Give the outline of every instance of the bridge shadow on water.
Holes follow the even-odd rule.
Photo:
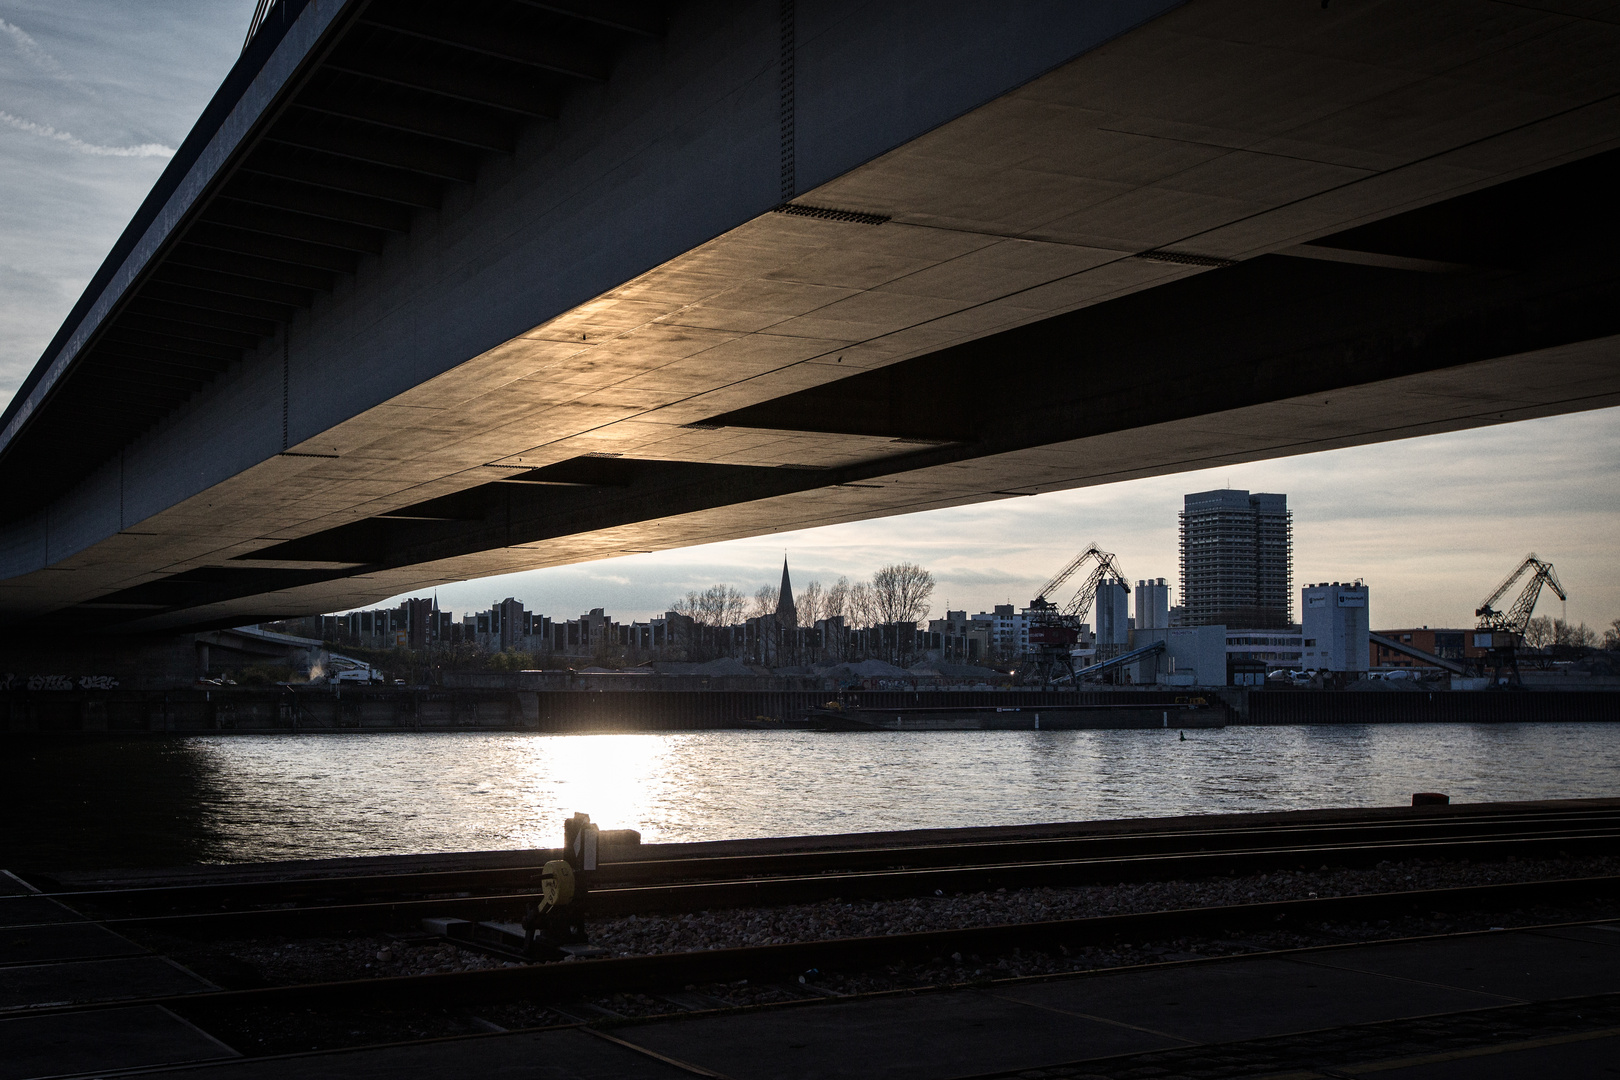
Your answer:
[[[219,859],[224,848],[210,808],[217,805],[217,769],[196,746],[183,740],[33,736],[12,736],[0,760],[0,869],[43,871],[188,864]]]

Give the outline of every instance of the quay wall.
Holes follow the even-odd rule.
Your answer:
[[[1499,723],[1522,722],[1620,721],[1620,693],[1597,690],[1573,691],[1410,691],[1385,693],[1275,690],[1247,693],[1245,724],[1260,725],[1440,722],[1445,723]]]
[[[603,691],[515,691],[361,687],[299,689],[238,687],[167,691],[116,690],[18,691],[0,693],[0,733],[288,733],[398,731],[658,731],[755,728],[798,716],[829,698],[828,692],[815,690]],[[1488,691],[1372,693],[1228,688],[1201,693],[1229,725],[1274,725],[1436,722],[1473,723],[1620,721],[1620,693],[1594,691],[1536,692]],[[888,691],[846,691],[845,704],[867,708],[1120,705],[1173,706],[1199,694],[1158,691]]]

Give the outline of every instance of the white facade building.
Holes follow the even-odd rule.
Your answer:
[[[1134,594],[1135,612],[1135,629],[1144,630],[1169,628],[1170,587],[1164,578],[1137,580]]]
[[[1295,670],[1302,665],[1302,634],[1297,628],[1287,631],[1271,629],[1248,629],[1227,627],[1226,646],[1229,680],[1232,685],[1264,686],[1270,672],[1278,670]]]
[[[1227,628],[1226,650],[1230,660],[1264,662],[1269,670],[1300,667],[1302,659],[1302,633],[1298,630],[1287,631],[1281,630]]]
[[[1210,626],[1163,628],[1135,631],[1132,635],[1132,648],[1140,648],[1159,640],[1166,641],[1166,652],[1133,664],[1135,682],[1186,686],[1222,686],[1227,684],[1226,628],[1220,625]]]
[[[1096,644],[1100,650],[1111,650],[1110,655],[1117,655],[1130,640],[1129,603],[1128,587],[1125,581],[1106,577],[1099,584],[1095,599]]]
[[[1368,588],[1360,581],[1353,583],[1328,583],[1308,585],[1302,589],[1302,665],[1305,669],[1338,672],[1366,672],[1369,666],[1369,611]]]
[[[1029,651],[1029,634],[1030,612],[1019,613],[1010,605],[995,605],[993,612],[975,614],[972,619],[973,623],[988,628],[992,652],[1007,658],[1021,656]]]

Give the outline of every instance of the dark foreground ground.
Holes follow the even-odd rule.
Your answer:
[[[1281,951],[1115,968],[1074,975],[987,979],[964,985],[624,1020],[580,1009],[541,1030],[481,1033],[393,1045],[243,1058],[165,1009],[147,1006],[0,1021],[0,1075],[19,1078],[114,1072],[96,1068],[111,1062],[191,1062],[185,1067],[142,1075],[215,1080],[481,1076],[536,1078],[818,1078],[1015,1076],[1024,1078],[1267,1077],[1513,1078],[1612,1076],[1620,1056],[1620,926],[1613,921],[1450,937]]]
[[[312,938],[243,934],[203,939],[136,928],[116,933],[29,894],[23,881],[1,878],[0,953],[0,1080],[123,1074],[216,1080],[287,1078],[491,1076],[556,1080],[615,1077],[1093,1077],[1527,1077],[1620,1075],[1620,904],[1615,891],[1541,891],[1533,902],[1482,905],[1440,900],[1375,917],[1281,921],[1220,931],[980,953],[956,951],[914,960],[799,973],[767,981],[705,982],[544,1002],[520,998],[425,1007],[351,1003],[329,993],[318,1008],[287,1005],[198,1012],[185,995],[503,968],[513,961],[399,930]],[[1604,853],[1487,861],[1422,859],[1137,883],[969,892],[893,900],[814,903],[595,920],[592,940],[624,958],[991,925],[1433,889],[1616,877],[1620,858]]]

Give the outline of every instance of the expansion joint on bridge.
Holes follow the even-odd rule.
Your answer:
[[[780,126],[780,197],[784,204],[796,194],[795,67],[796,35],[796,21],[795,0],[780,0],[779,122]]]

